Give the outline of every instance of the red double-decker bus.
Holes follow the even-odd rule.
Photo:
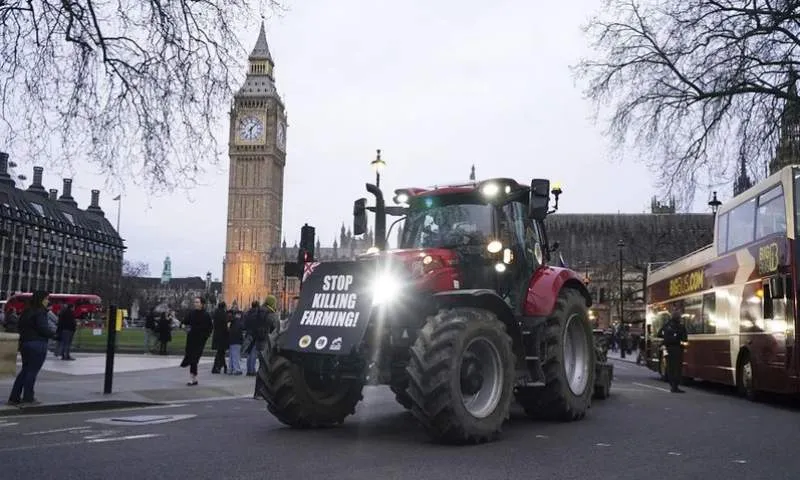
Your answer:
[[[49,301],[52,311],[57,314],[64,305],[68,304],[72,305],[76,319],[85,320],[89,320],[102,314],[102,302],[99,296],[91,294],[61,294],[55,293],[49,295]],[[33,294],[28,292],[26,293],[16,293],[9,298],[5,305],[5,310],[6,314],[11,308],[20,313],[24,309]]]
[[[711,245],[665,265],[648,269],[645,356],[649,368],[664,375],[666,370],[660,339],[654,337],[674,309],[681,312],[688,334],[688,346],[684,355],[683,376],[735,386],[743,394],[753,399],[759,391],[793,394],[800,393],[800,354],[796,337],[798,307],[796,298],[800,277],[797,259],[800,247],[796,240],[800,227],[797,216],[800,203],[800,166],[790,166],[782,169],[721,206],[716,216],[714,241]]]

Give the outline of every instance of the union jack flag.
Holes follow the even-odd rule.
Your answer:
[[[305,264],[304,262],[303,273],[303,279],[304,283],[307,278],[314,270],[320,263],[321,262],[306,262]]]

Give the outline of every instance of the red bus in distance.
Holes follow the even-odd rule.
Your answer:
[[[99,296],[91,294],[62,294],[54,293],[49,295],[50,308],[56,315],[65,304],[71,304],[76,318],[84,320],[102,313],[102,302]],[[8,313],[10,309],[14,309],[17,313],[21,313],[24,309],[33,294],[29,292],[27,293],[17,293],[11,296],[7,301],[5,305],[5,312]]]
[[[787,394],[800,394],[800,346],[796,337],[798,314],[796,294],[800,285],[800,274],[797,213],[800,206],[800,166],[787,166],[721,206],[716,215],[714,240],[712,244],[691,254],[661,266],[648,268],[646,287],[647,307],[644,355],[649,368],[664,375],[666,370],[660,340],[654,336],[672,313],[678,310],[688,331],[688,346],[684,355],[683,376],[734,386],[744,395],[753,400],[760,391]]]

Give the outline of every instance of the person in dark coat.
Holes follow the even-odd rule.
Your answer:
[[[45,362],[48,350],[48,340],[55,338],[55,330],[49,326],[47,311],[49,293],[44,291],[34,292],[28,305],[23,312],[18,324],[20,352],[22,359],[22,367],[15,380],[7,404],[16,406],[22,404],[39,404],[34,395],[34,387],[37,376]]]
[[[229,373],[232,375],[242,375],[241,362],[241,351],[243,340],[243,322],[241,312],[233,310],[229,314],[229,364],[230,368]]]
[[[667,375],[671,388],[671,393],[685,393],[679,388],[682,377],[683,349],[688,339],[687,331],[682,322],[682,310],[676,308],[672,313],[670,318],[661,328],[655,337],[662,339],[662,344],[666,347],[667,353]]]
[[[212,349],[216,351],[214,362],[211,373],[214,374],[219,374],[221,369],[227,374],[227,368],[225,359],[229,344],[228,317],[225,303],[223,302],[218,304],[213,316],[213,326]]]
[[[167,348],[168,344],[172,339],[171,333],[172,329],[172,321],[167,316],[166,312],[162,312],[156,324],[156,331],[158,335],[159,349],[159,355],[167,355]]]
[[[71,347],[74,336],[77,329],[77,323],[72,306],[69,304],[65,304],[59,313],[58,318],[59,343],[56,351],[57,355],[60,354],[62,360],[76,360],[71,355]]]
[[[188,326],[189,330],[186,339],[185,355],[181,364],[181,368],[190,367],[190,379],[189,386],[193,386],[197,385],[198,364],[204,350],[207,341],[213,330],[213,322],[211,317],[205,309],[205,299],[201,297],[195,297],[194,302],[194,309],[187,314],[182,323]]]

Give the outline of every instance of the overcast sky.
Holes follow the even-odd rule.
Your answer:
[[[497,176],[512,177],[525,184],[533,177],[543,177],[563,183],[561,212],[642,212],[649,208],[655,178],[643,166],[628,158],[623,161],[609,159],[608,143],[588,117],[592,110],[568,69],[589,51],[580,27],[600,5],[600,0],[543,3],[527,0],[463,1],[314,0],[294,1],[284,17],[268,19],[268,41],[276,66],[276,82],[288,111],[287,156],[283,232],[290,245],[299,239],[299,227],[305,222],[315,226],[322,243],[329,246],[337,236],[342,222],[351,225],[352,201],[364,194],[364,183],[375,179],[369,165],[379,147],[388,166],[381,179],[386,189],[467,180],[473,162],[479,179]],[[122,202],[121,233],[128,245],[127,258],[149,263],[152,275],[159,275],[164,257],[170,254],[174,276],[204,275],[208,271],[221,278],[226,221],[227,163],[208,173],[203,188],[150,199],[144,190],[128,189]],[[102,188],[102,179],[83,174],[75,176],[73,191],[81,207],[88,206],[91,188]],[[255,17],[242,29],[241,38],[249,52],[257,37],[260,18]],[[115,192],[102,191],[100,203],[113,224],[116,220]],[[46,188],[61,188],[61,178],[45,171]],[[227,142],[228,118],[219,127],[219,141]],[[702,211],[707,192],[699,191],[695,210]]]

